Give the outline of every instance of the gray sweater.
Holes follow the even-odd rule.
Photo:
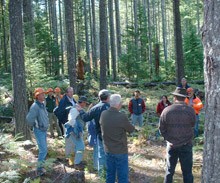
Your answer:
[[[44,104],[39,102],[40,101],[35,101],[30,108],[30,109],[26,117],[27,122],[30,127],[33,128],[33,127],[38,128],[43,131],[47,131],[49,124],[48,114],[46,108]]]

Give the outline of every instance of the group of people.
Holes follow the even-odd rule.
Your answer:
[[[98,176],[103,176],[106,169],[106,183],[115,183],[116,177],[119,183],[129,183],[127,134],[134,131],[137,122],[141,128],[143,125],[143,114],[147,108],[144,101],[140,96],[140,90],[134,90],[134,97],[129,101],[128,108],[131,115],[131,123],[126,115],[120,112],[122,105],[122,99],[120,94],[112,94],[106,89],[101,90],[98,95],[99,99],[97,104],[89,107],[88,111],[84,111],[88,100],[85,96],[78,97],[74,92],[72,87],[68,87],[65,94],[61,97],[60,90],[49,88],[46,92],[41,88],[36,88],[34,94],[36,100],[32,105],[26,118],[29,125],[32,128],[35,135],[39,150],[37,170],[38,175],[43,175],[45,172],[44,168],[44,163],[47,153],[47,130],[50,125],[50,135],[54,138],[53,126],[53,122],[59,120],[56,124],[57,134],[65,137],[65,151],[70,165],[79,170],[83,170],[86,163],[82,160],[85,147],[83,135],[85,124],[88,123],[89,142],[93,147],[93,157],[94,167],[98,172]],[[198,137],[198,124],[194,125],[199,121],[198,115],[203,105],[201,101],[196,97],[192,88],[188,86],[183,77],[182,82],[182,86],[177,87],[173,93],[174,97],[174,103],[169,102],[168,98],[164,95],[157,106],[157,112],[160,117],[159,124],[159,129],[161,134],[167,142],[167,168],[165,180],[166,183],[172,182],[172,178],[175,171],[175,167],[178,159],[179,158],[183,174],[184,182],[190,183],[193,182],[192,167],[192,142],[194,135]],[[45,93],[48,94],[45,100]],[[195,133],[192,132],[194,127]]]

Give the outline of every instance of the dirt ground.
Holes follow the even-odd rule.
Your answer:
[[[88,162],[84,172],[76,171],[73,167],[69,167],[64,155],[64,139],[56,139],[48,138],[49,150],[48,156],[47,171],[46,175],[40,178],[36,176],[35,168],[37,157],[38,152],[35,144],[25,142],[20,144],[18,142],[14,142],[20,147],[16,149],[16,153],[11,152],[2,153],[5,151],[0,145],[0,162],[3,166],[2,165],[0,169],[0,173],[7,169],[6,164],[11,162],[13,158],[20,159],[25,163],[25,168],[20,165],[21,168],[19,172],[22,174],[22,183],[26,178],[26,182],[45,183],[58,183],[62,182],[64,174],[70,172],[75,172],[75,177],[79,176],[78,180],[82,180],[79,178],[84,174],[86,183],[102,183],[106,181],[97,177],[97,172],[94,171],[92,167],[92,150],[87,144],[84,159]],[[143,139],[139,139],[134,137],[128,137],[129,157],[129,175],[130,183],[162,183],[165,171],[166,161],[165,163],[166,150],[165,143],[161,138],[147,141]],[[202,162],[202,152],[197,150],[194,154],[194,161],[193,168],[194,178],[194,182],[197,183],[202,182],[200,181]],[[181,167],[180,169],[179,163],[176,168],[176,172],[174,178],[174,183],[182,183]]]

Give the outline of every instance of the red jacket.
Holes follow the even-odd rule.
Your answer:
[[[172,104],[168,101],[167,100],[167,104],[166,102],[167,106],[165,106],[162,100],[158,103],[157,108],[156,110],[157,114],[161,115],[162,111],[164,110],[164,108]]]

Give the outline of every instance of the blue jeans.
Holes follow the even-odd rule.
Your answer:
[[[179,159],[183,176],[183,179],[184,183],[193,183],[192,164],[193,164],[192,157],[192,145],[183,145],[183,146],[176,148],[169,148],[171,147],[167,146],[167,166],[166,175],[164,181],[164,183],[172,183],[173,181],[173,176],[175,172],[175,168],[178,160]]]
[[[107,170],[106,183],[115,183],[116,175],[117,174],[118,183],[128,183],[128,175],[129,171],[128,166],[128,154],[116,154],[106,153],[106,158]]]
[[[34,132],[37,144],[38,144],[39,153],[38,156],[38,160],[37,169],[40,170],[42,169],[46,158],[47,152],[47,141],[46,136],[47,138],[47,132],[45,131],[43,131],[37,128],[34,128]]]
[[[197,137],[199,136],[199,115],[196,115],[196,120],[194,128],[194,136]]]
[[[85,147],[83,139],[83,136],[82,136],[78,138],[77,139],[74,135],[70,135],[69,139],[70,138],[73,140],[74,148],[75,155],[74,160],[74,164],[78,164],[82,161],[83,157],[83,152],[84,154]]]
[[[135,126],[137,121],[139,125],[139,127],[141,127],[143,126],[143,114],[138,115],[134,114],[131,115],[132,125]]]
[[[95,170],[98,170],[98,148],[97,144],[94,144],[93,147],[93,166]]]
[[[98,158],[98,174],[100,177],[104,176],[104,174],[106,167],[106,161],[104,148],[102,139],[101,141],[98,134],[97,136],[97,142]]]

